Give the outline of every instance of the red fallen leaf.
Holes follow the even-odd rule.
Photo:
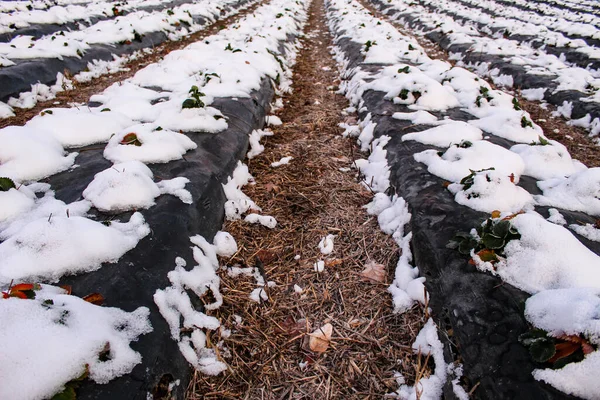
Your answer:
[[[38,284],[36,289],[36,285],[32,284],[25,283],[21,283],[11,287],[10,290],[11,292],[16,291],[35,290],[39,290],[40,288]]]
[[[564,342],[555,344],[556,352],[554,356],[547,361],[553,363],[560,359],[568,356],[572,354],[578,350],[582,346],[576,343],[570,342]]]
[[[596,350],[594,348],[586,339],[580,337],[576,335],[563,335],[559,337],[559,339],[578,344],[580,345],[584,354],[588,354]]]
[[[85,301],[96,305],[102,305],[105,299],[104,298],[100,293],[93,293],[83,297],[84,302]]]
[[[515,183],[515,177],[514,173],[511,173],[510,177],[509,175],[509,178],[511,182],[511,183]]]
[[[120,142],[120,144],[125,145],[130,145],[141,146],[142,144],[135,133],[131,132],[131,133],[126,134]]]

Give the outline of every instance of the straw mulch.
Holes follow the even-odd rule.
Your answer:
[[[351,167],[353,157],[358,153],[352,140],[340,137],[341,110],[348,105],[343,97],[334,93],[331,87],[337,84],[336,66],[329,54],[330,39],[324,20],[321,0],[314,0],[304,45],[294,72],[294,92],[283,100],[287,103],[279,115],[285,124],[273,129],[275,136],[263,140],[266,152],[247,162],[257,182],[243,189],[263,210],[263,214],[275,217],[279,223],[274,230],[240,221],[226,223],[224,229],[236,238],[240,250],[232,258],[221,260],[222,265],[257,268],[266,281],[273,281],[277,286],[265,288],[269,300],[259,304],[249,299],[249,294],[257,287],[255,278],[250,276],[230,277],[225,270],[221,272],[224,305],[214,314],[232,334],[227,338],[216,332],[209,339],[230,369],[215,378],[196,373],[188,390],[188,399],[379,399],[398,388],[393,371],[401,372],[409,384],[429,374],[429,367],[424,357],[415,355],[410,347],[425,320],[423,308],[417,306],[403,315],[393,315],[390,296],[386,289],[393,279],[399,249],[391,238],[380,232],[376,219],[367,215],[363,208],[373,195],[359,183],[354,170],[343,172],[338,169]],[[326,323],[333,325],[333,334],[327,350],[320,354],[310,350],[309,334]],[[361,273],[369,261],[383,264],[386,272],[385,280],[381,282],[364,278]],[[334,252],[326,257],[319,252],[318,243],[327,234],[336,234]],[[269,165],[285,156],[293,156],[293,161],[276,169]],[[323,259],[327,265],[322,273],[315,272],[312,264]],[[294,284],[302,288],[302,293],[295,293]]]

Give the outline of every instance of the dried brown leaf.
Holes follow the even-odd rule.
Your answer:
[[[386,278],[386,274],[385,265],[376,263],[373,261],[371,261],[365,265],[365,269],[360,274],[365,278],[379,282],[385,282]]]
[[[321,353],[325,352],[328,348],[330,343],[333,330],[332,324],[327,323],[310,334],[309,345],[310,350],[314,352]]]

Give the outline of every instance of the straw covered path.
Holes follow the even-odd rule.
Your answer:
[[[395,315],[387,288],[393,278],[399,250],[392,238],[380,232],[376,219],[368,215],[363,207],[372,199],[372,193],[360,183],[352,164],[358,153],[354,140],[341,137],[340,122],[356,122],[355,118],[342,113],[348,102],[335,91],[339,82],[336,64],[331,55],[332,42],[326,23],[322,0],[313,0],[293,78],[293,92],[284,98],[284,107],[277,114],[284,124],[272,128],[274,135],[263,139],[265,150],[261,155],[246,161],[257,183],[244,187],[244,192],[263,209],[263,214],[275,217],[279,224],[273,230],[239,221],[227,222],[224,227],[237,240],[239,251],[232,258],[220,260],[223,266],[257,269],[265,282],[274,281],[275,286],[264,288],[269,300],[258,303],[248,297],[257,288],[256,277],[220,272],[224,305],[214,314],[231,333],[214,334],[208,339],[213,345],[224,339],[218,355],[229,365],[229,370],[214,378],[197,373],[188,390],[188,399],[327,399],[344,398],[379,399],[398,388],[393,371],[401,372],[409,385],[429,373],[425,358],[414,354],[410,346],[426,319],[423,308],[418,306],[403,315]],[[310,335],[328,324],[333,328],[330,342],[324,342],[325,352],[314,351],[315,339],[311,350]],[[334,235],[334,251],[327,255],[321,254],[317,244],[328,235]],[[270,164],[288,156],[294,157],[288,164],[273,168]],[[374,279],[367,278],[362,274],[368,264],[374,266]],[[321,259],[325,264],[323,272],[315,272],[314,264]]]

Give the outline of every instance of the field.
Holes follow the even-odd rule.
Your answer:
[[[0,5],[0,375],[0,399],[50,399],[537,399],[600,398],[600,95],[600,4],[592,0],[160,0],[111,2],[95,0],[1,0]]]

